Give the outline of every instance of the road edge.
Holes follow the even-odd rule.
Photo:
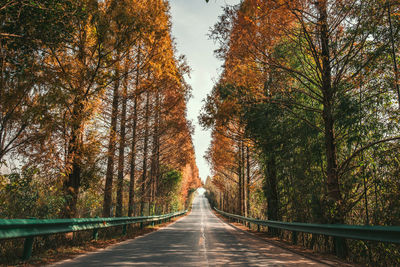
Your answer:
[[[96,241],[90,240],[84,241],[83,245],[62,246],[52,249],[50,248],[33,255],[31,259],[27,261],[24,261],[16,259],[9,262],[0,264],[0,266],[22,266],[26,267],[47,266],[57,266],[64,262],[68,262],[77,258],[92,254],[101,252],[137,239],[162,230],[165,229],[181,220],[191,213],[191,209],[185,214],[171,219],[171,221],[137,230],[133,232],[128,236],[120,236],[116,235],[107,239]]]
[[[305,251],[301,251],[295,248],[290,248],[282,241],[273,240],[265,236],[261,236],[251,231],[247,227],[240,224],[239,225],[246,229],[242,229],[236,225],[230,222],[224,217],[218,213],[214,209],[210,209],[212,210],[212,214],[225,224],[229,226],[233,229],[240,232],[245,233],[250,236],[254,238],[285,250],[291,253],[293,253],[306,258],[325,265],[334,267],[338,266],[343,267],[358,267],[361,265],[358,265],[341,261],[338,259],[320,259],[315,257],[311,252]],[[299,249],[306,249],[299,246]]]
[[[49,264],[44,265],[44,266],[49,267],[58,266],[65,263],[68,263],[77,259],[94,254],[101,253],[105,251],[113,249],[116,247],[120,246],[138,239],[143,238],[154,233],[161,231],[171,226],[188,216],[191,212],[191,210],[184,215],[175,218],[170,222],[165,223],[161,224],[157,228],[153,228],[152,227],[153,231],[143,233],[131,238],[125,240],[119,241],[103,248],[100,248],[95,250],[82,253],[76,255],[71,258],[63,259],[59,261]]]

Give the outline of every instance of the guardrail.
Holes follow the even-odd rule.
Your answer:
[[[228,218],[243,222],[244,223],[254,224],[258,226],[258,232],[260,226],[264,226],[292,231],[292,242],[297,243],[297,232],[301,232],[331,236],[336,238],[335,242],[337,247],[336,252],[337,256],[343,257],[344,253],[344,248],[339,244],[343,244],[343,239],[352,239],[374,241],[393,243],[400,244],[400,226],[373,226],[351,225],[327,224],[311,224],[307,223],[285,222],[265,220],[261,220],[224,212],[214,208],[218,213]]]
[[[80,231],[89,230],[93,230],[93,239],[97,241],[99,229],[117,226],[123,226],[123,234],[126,235],[127,225],[130,224],[140,223],[140,227],[142,228],[144,223],[150,223],[155,224],[165,222],[172,218],[186,214],[188,210],[161,215],[134,217],[99,218],[87,218],[65,219],[0,219],[0,239],[25,238],[24,246],[23,259],[25,260],[29,259],[32,253],[32,249],[34,238],[37,236]]]

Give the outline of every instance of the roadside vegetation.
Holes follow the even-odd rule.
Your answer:
[[[194,191],[200,183],[191,136],[194,129],[186,118],[186,104],[191,95],[191,87],[184,81],[190,71],[184,56],[178,54],[171,36],[171,26],[168,2],[160,0],[109,0],[104,1],[88,0],[2,0],[0,7],[0,219],[25,218],[68,218],[138,216],[168,213],[187,208]],[[14,242],[1,241],[2,247]]]
[[[400,224],[400,204],[399,155],[400,135],[399,55],[400,7],[398,1],[345,1],[329,0],[307,1],[243,0],[239,5],[227,7],[209,36],[221,45],[215,55],[223,60],[222,72],[213,90],[205,100],[203,111],[199,118],[204,128],[212,130],[212,141],[207,156],[213,172],[206,182],[209,197],[216,207],[227,212],[256,218],[281,221],[330,224],[382,225],[395,226]],[[347,259],[369,265],[394,266],[399,265],[400,246],[362,241],[347,241]],[[318,251],[335,251],[333,239],[303,233],[297,242]],[[288,232],[269,229],[270,234],[288,238]]]

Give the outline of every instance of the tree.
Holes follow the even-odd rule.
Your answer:
[[[236,119],[244,129],[245,137],[254,142],[258,162],[264,169],[264,188],[268,218],[329,223],[359,222],[359,216],[355,215],[361,209],[366,217],[377,198],[372,199],[372,179],[366,177],[375,171],[377,151],[387,156],[396,154],[389,147],[397,147],[399,138],[398,126],[395,122],[398,114],[393,104],[397,95],[392,76],[393,71],[384,66],[395,66],[393,48],[398,27],[397,21],[390,26],[389,17],[397,19],[394,15],[388,14],[388,5],[374,1],[267,1],[249,0],[232,7],[228,7],[209,35],[221,45],[215,54],[224,61],[222,74],[214,90],[207,98],[201,118],[203,125],[218,130],[219,125],[229,128]],[[218,175],[213,176],[217,184],[221,183],[221,173],[218,167],[211,165]],[[310,247],[316,243],[317,237],[310,237]],[[378,191],[375,183],[374,195]],[[216,153],[210,149],[209,155]],[[333,242],[328,249],[335,247]]]
[[[44,82],[42,70],[44,63],[40,50],[56,46],[61,42],[66,42],[70,40],[70,35],[74,28],[72,23],[73,19],[83,15],[76,1],[63,0],[56,3],[52,1],[3,1],[0,5],[0,15],[3,19],[0,28],[0,59],[1,65],[0,90],[0,166],[4,163],[5,157],[10,153],[32,141],[35,138],[27,133],[30,126],[41,121],[40,113],[46,108],[42,102],[46,92],[37,87]]]

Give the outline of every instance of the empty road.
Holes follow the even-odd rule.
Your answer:
[[[273,246],[247,233],[238,230],[223,222],[213,214],[205,197],[201,195],[195,198],[192,213],[167,227],[153,233],[127,241],[107,249],[85,255],[56,264],[55,266],[129,266],[133,265],[144,266],[218,266],[225,265],[248,266],[326,266],[278,247]]]

